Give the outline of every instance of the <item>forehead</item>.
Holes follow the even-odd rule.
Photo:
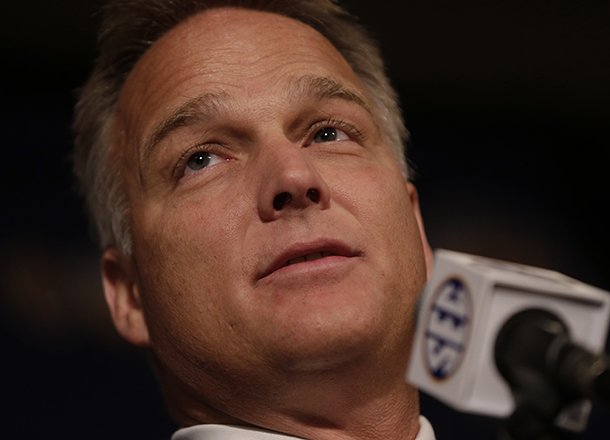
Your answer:
[[[136,65],[128,77],[119,100],[119,117],[126,126],[143,128],[145,116],[148,120],[178,106],[185,101],[207,90],[221,90],[231,95],[252,96],[264,91],[272,85],[295,79],[304,74],[331,77],[344,84],[364,91],[349,65],[328,40],[312,28],[296,20],[272,13],[233,8],[218,8],[197,14],[174,28],[153,44]]]

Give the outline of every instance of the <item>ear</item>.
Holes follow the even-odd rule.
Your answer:
[[[433,268],[433,253],[427,238],[421,212],[418,193],[416,187],[410,182],[406,182],[407,191],[409,195],[418,226],[425,259],[428,280],[430,278]]]
[[[141,303],[140,290],[137,280],[137,276],[131,259],[125,256],[114,246],[103,251],[101,262],[101,270],[104,294],[115,327],[121,336],[129,342],[138,346],[149,346],[149,336]]]

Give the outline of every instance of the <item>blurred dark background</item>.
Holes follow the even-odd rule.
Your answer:
[[[392,79],[399,91],[412,137],[410,152],[432,247],[447,248],[554,269],[610,291],[607,251],[610,246],[609,220],[610,44],[610,3],[606,0],[417,0],[393,2],[346,1],[381,41]],[[143,354],[121,342],[110,325],[102,300],[97,271],[97,251],[89,238],[81,204],[74,195],[69,158],[71,146],[70,128],[75,89],[84,81],[93,63],[98,0],[4,2],[1,15],[2,93],[0,133],[4,158],[1,162],[0,295],[2,437],[33,439],[168,439],[173,427],[166,417],[158,390]],[[495,438],[499,424],[493,419],[457,414],[424,395],[423,408],[435,427],[439,440],[455,438]],[[610,438],[609,409],[596,407],[584,439]]]

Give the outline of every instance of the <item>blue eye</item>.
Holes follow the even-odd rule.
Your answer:
[[[344,132],[334,127],[323,127],[315,133],[312,142],[317,143],[331,142],[349,139],[349,136]]]
[[[193,171],[197,171],[206,167],[209,166],[212,159],[211,154],[206,152],[199,152],[192,155],[189,159],[187,163],[187,167]]]
[[[218,155],[210,152],[202,151],[198,151],[189,157],[186,163],[185,175],[190,174],[215,165],[220,162],[224,159]]]

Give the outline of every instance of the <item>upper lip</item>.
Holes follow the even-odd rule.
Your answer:
[[[275,257],[271,259],[270,263],[264,266],[264,269],[258,273],[257,278],[259,280],[269,275],[279,269],[287,265],[290,260],[301,257],[317,253],[326,253],[335,256],[354,257],[360,254],[357,250],[345,243],[339,240],[332,240],[322,239],[307,243],[298,243],[290,246]]]

